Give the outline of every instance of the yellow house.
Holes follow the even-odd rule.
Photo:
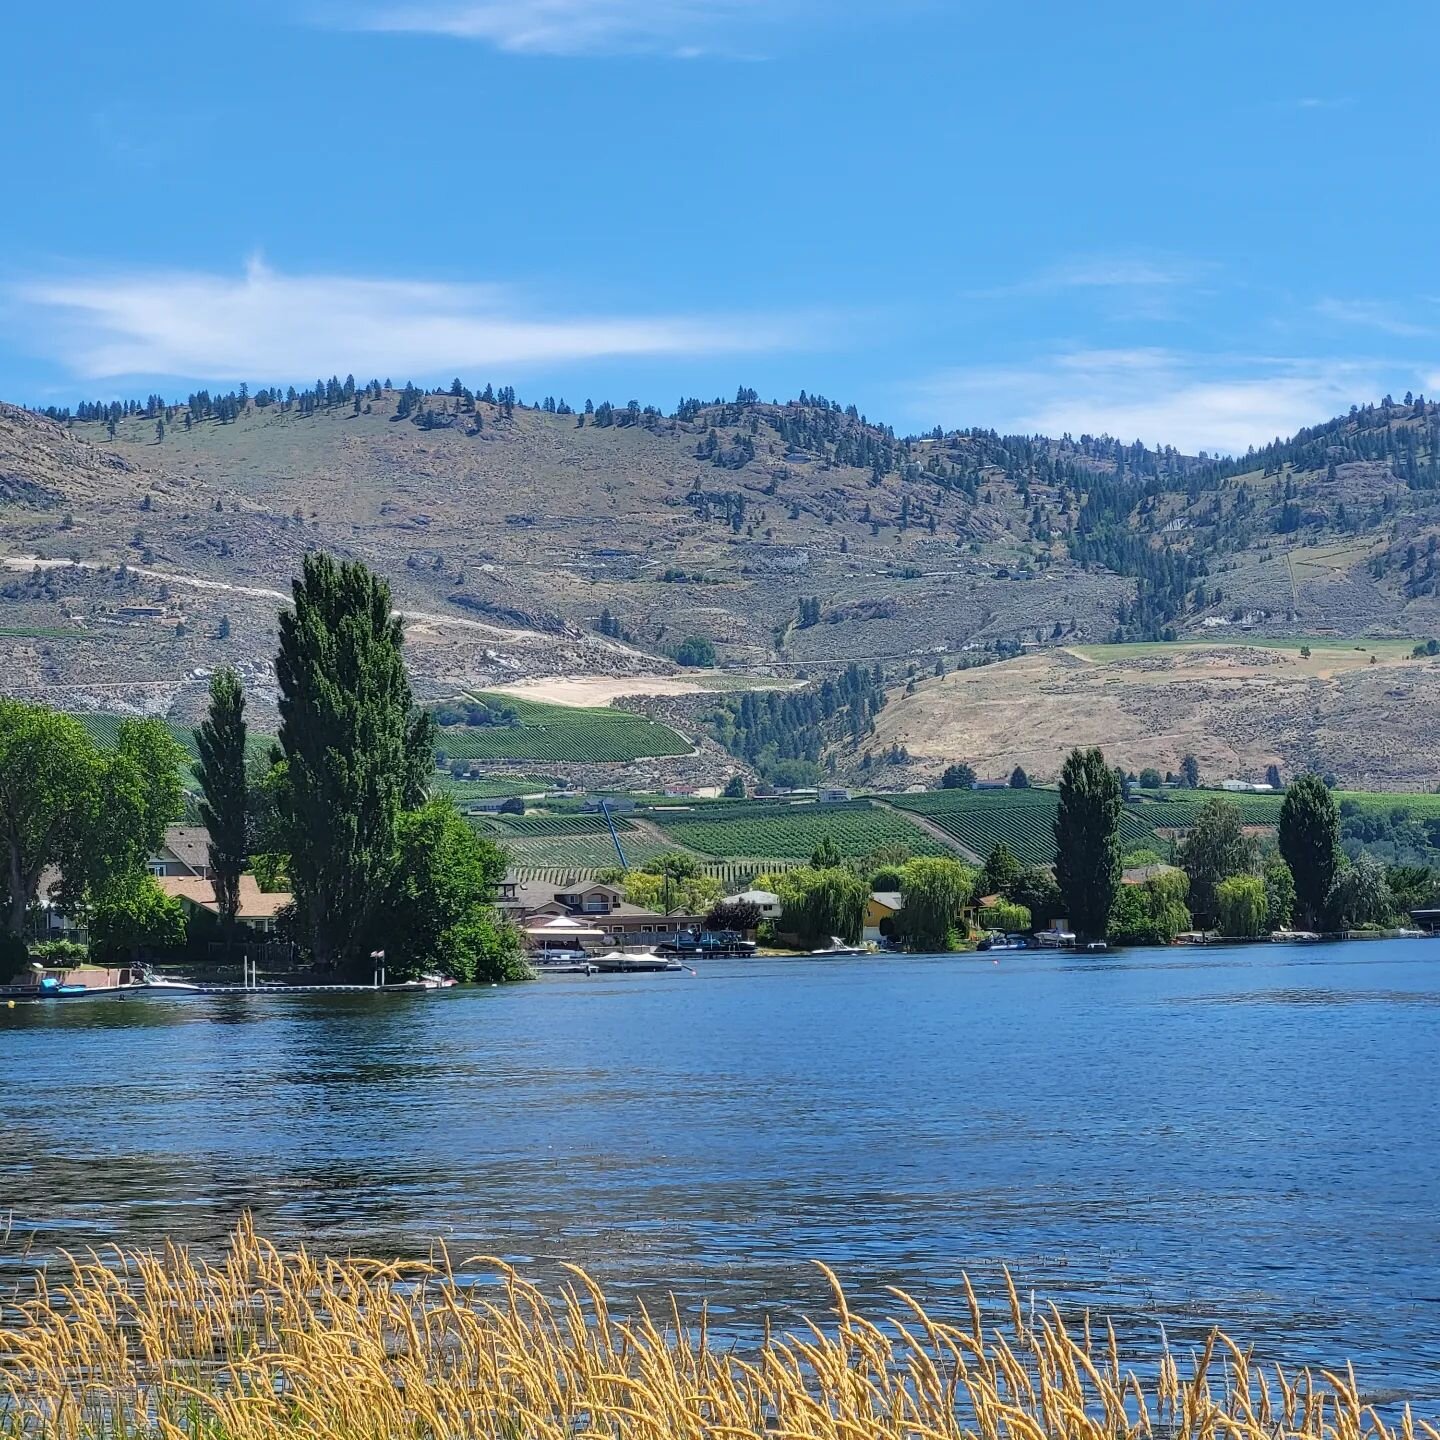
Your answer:
[[[891,891],[881,892],[872,892],[866,904],[863,923],[862,938],[867,941],[877,942],[894,938],[894,921],[903,904],[900,892]]]

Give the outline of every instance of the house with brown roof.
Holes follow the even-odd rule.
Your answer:
[[[541,934],[547,918],[568,917],[599,933],[601,945],[659,944],[702,928],[705,917],[686,913],[665,914],[625,901],[623,888],[601,881],[573,879],[557,887],[552,883],[506,879],[497,898],[497,908],[532,937]]]
[[[240,877],[237,921],[256,933],[268,934],[274,931],[278,915],[291,903],[292,897],[288,892],[262,892],[253,874],[244,874]],[[213,882],[196,876],[156,876],[156,883],[163,892],[179,899],[187,914],[201,912],[219,918],[220,912]]]

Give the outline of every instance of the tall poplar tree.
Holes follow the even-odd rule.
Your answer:
[[[298,918],[315,962],[325,968],[361,971],[378,938],[377,924],[396,847],[397,821],[402,811],[421,804],[432,764],[433,729],[429,714],[416,711],[402,657],[403,631],[387,584],[358,562],[340,562],[321,552],[305,556],[300,577],[293,583],[294,606],[280,615],[280,647],[276,662],[281,720],[279,738],[287,765],[286,811],[292,882]]]
[[[248,857],[245,695],[235,671],[224,667],[211,678],[208,716],[194,734],[200,762],[197,771],[201,795],[199,813],[209,835],[208,858],[219,912],[226,930],[232,929],[239,904],[239,881]]]
[[[1071,926],[1081,936],[1099,938],[1106,936],[1109,916],[1121,883],[1122,866],[1118,830],[1123,801],[1119,783],[1099,748],[1073,750],[1064,763],[1059,784],[1059,802],[1054,824],[1057,849],[1056,878]]]
[[[1295,899],[1305,923],[1312,926],[1321,921],[1340,865],[1339,818],[1333,797],[1319,776],[1308,774],[1295,779],[1287,790],[1279,821],[1279,849],[1293,876]]]

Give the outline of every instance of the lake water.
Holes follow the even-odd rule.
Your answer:
[[[528,986],[416,996],[158,998],[27,1005],[0,1011],[0,1208],[14,1212],[14,1235],[1,1263],[17,1267],[60,1246],[182,1238],[213,1249],[245,1208],[273,1238],[370,1251],[421,1253],[442,1236],[456,1254],[501,1254],[548,1280],[565,1260],[587,1265],[616,1297],[676,1292],[741,1328],[826,1304],[812,1258],[834,1263],[861,1304],[889,1314],[882,1287],[897,1283],[944,1312],[959,1312],[961,1271],[992,1291],[1007,1263],[1025,1292],[1107,1311],[1136,1345],[1197,1335],[1216,1320],[1272,1356],[1332,1363],[1351,1356],[1372,1391],[1440,1397],[1440,942],[1133,952],[1095,958],[1019,955],[848,961],[759,960],[703,964],[699,974],[547,979]],[[35,1236],[26,1262],[15,1240]]]

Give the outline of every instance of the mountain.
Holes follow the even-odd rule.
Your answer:
[[[1094,437],[1007,437],[976,429],[905,438],[820,395],[772,404],[743,389],[733,400],[683,401],[672,411],[602,403],[578,414],[556,400],[525,406],[509,390],[474,393],[458,382],[443,393],[333,379],[304,392],[274,390],[79,406],[73,413],[0,409],[0,650],[8,690],[84,708],[148,708],[193,714],[207,668],[233,662],[253,680],[263,709],[276,610],[305,549],[318,546],[363,559],[389,576],[408,621],[412,664],[422,693],[437,697],[535,675],[624,676],[674,674],[671,657],[688,637],[710,640],[722,668],[789,677],[819,677],[858,661],[896,680],[1028,649],[1203,635],[1426,637],[1439,631],[1440,407],[1415,398],[1369,406],[1236,460],[1187,455]]]

